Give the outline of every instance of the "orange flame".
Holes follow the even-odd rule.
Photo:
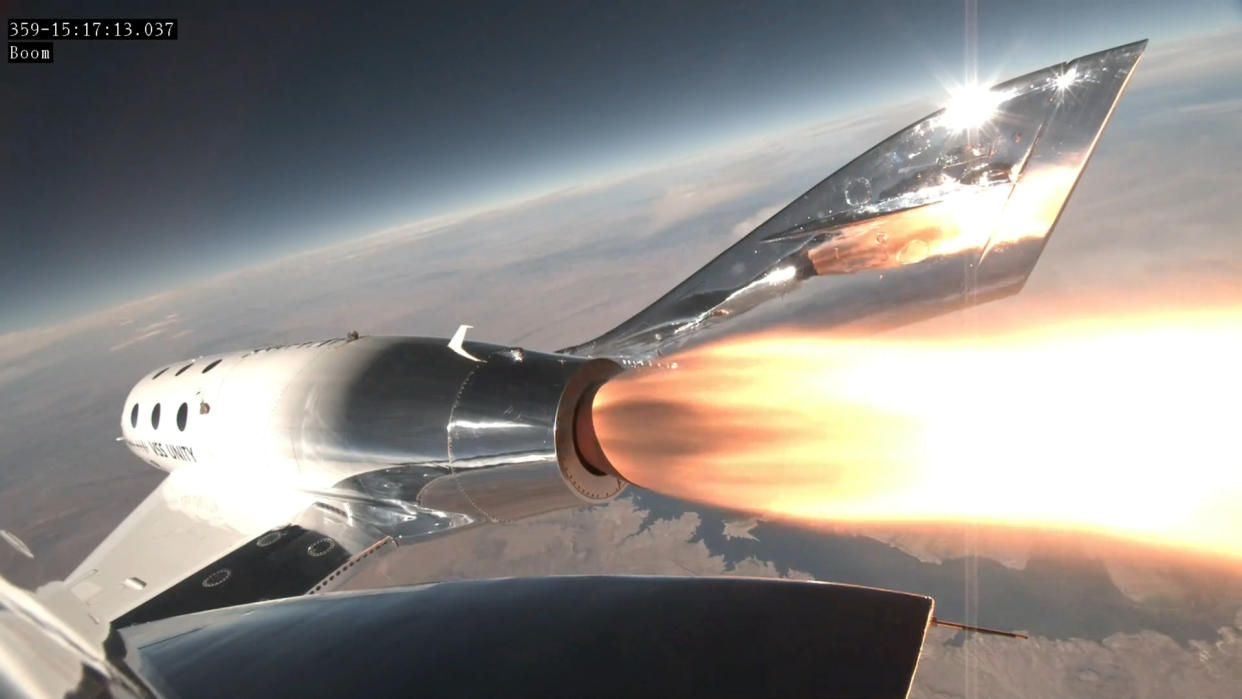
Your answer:
[[[963,189],[931,204],[878,216],[840,227],[835,235],[808,251],[808,256],[818,275],[849,274],[865,269],[889,269],[917,263],[929,257],[948,255],[972,249],[997,248],[1027,239],[1043,237],[1051,227],[1076,179],[1077,169],[1058,166],[1023,175],[1020,185],[1015,188],[1003,185],[981,186]]]
[[[620,473],[639,486],[708,504],[819,521],[870,523],[967,521],[1103,533],[1213,553],[1242,556],[1242,459],[1238,436],[1242,421],[1242,310],[1241,306],[1197,312],[1074,322],[968,340],[939,337],[854,339],[777,333],[723,341],[672,358],[677,368],[636,371],[602,386],[594,405],[596,430],[605,453]]]

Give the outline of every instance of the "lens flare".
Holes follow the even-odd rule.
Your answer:
[[[1077,70],[1071,67],[1056,77],[1054,81],[1058,91],[1063,91],[1068,89],[1074,84],[1078,77]]]
[[[1150,543],[1242,557],[1242,461],[1237,427],[1242,424],[1242,306],[1187,313],[1079,320],[981,338],[875,336],[864,339],[774,333],[724,341],[675,356],[676,369],[656,368],[626,374],[602,386],[594,402],[595,428],[605,454],[622,475],[641,487],[713,505],[824,522],[860,523],[973,522],[1118,535]]]
[[[1015,96],[1012,91],[996,91],[979,84],[968,84],[949,88],[949,99],[940,118],[942,123],[948,128],[963,131],[979,128],[992,119],[1001,104]]]

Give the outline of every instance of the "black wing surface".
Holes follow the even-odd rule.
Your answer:
[[[907,697],[934,606],[928,597],[846,585],[748,578],[552,577],[441,583],[416,587],[301,598],[202,613],[121,629],[122,662],[141,677],[154,678],[161,694],[180,697],[251,696],[463,696],[600,697],[685,696]]]

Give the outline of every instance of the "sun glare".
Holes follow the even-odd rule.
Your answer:
[[[963,85],[949,88],[949,99],[940,118],[942,124],[951,129],[961,131],[981,128],[994,116],[1000,104],[1012,97],[1011,93],[994,91],[980,85]]]
[[[1058,91],[1063,91],[1072,86],[1077,79],[1078,75],[1075,68],[1072,67],[1060,74],[1055,79],[1055,85]]]

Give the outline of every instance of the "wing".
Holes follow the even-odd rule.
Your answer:
[[[94,623],[121,626],[197,611],[305,593],[383,535],[350,520],[339,508],[310,494],[237,480],[235,476],[218,476],[204,468],[186,467],[173,472],[101,543],[63,583],[76,599],[82,602]]]
[[[907,697],[934,607],[930,597],[826,583],[738,578],[601,577],[524,578],[457,582],[289,600],[166,620],[123,630],[124,662],[139,676],[157,677],[172,696],[197,697],[299,693],[320,696],[408,696],[414,689],[426,696],[638,697],[688,696]]]
[[[1033,267],[1147,43],[1143,41],[1078,58],[977,92],[961,94],[952,104],[893,135],[809,190],[649,307],[602,336],[562,352],[643,361],[724,335],[781,325],[885,327],[911,321],[1019,291]]]
[[[0,688],[23,694],[136,697],[161,696],[194,697],[283,695],[405,697],[414,689],[431,696],[641,697],[646,696],[690,696],[907,697],[934,610],[934,600],[923,596],[847,585],[774,579],[587,576],[466,581],[293,599],[210,611],[121,628],[104,644],[83,642],[38,600],[0,580],[0,640],[11,641],[0,653]]]

